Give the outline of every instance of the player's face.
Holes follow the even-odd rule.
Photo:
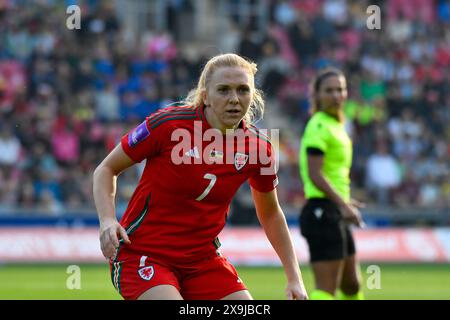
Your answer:
[[[217,69],[212,75],[209,83],[204,94],[204,100],[206,107],[205,111],[207,119],[211,126],[216,128],[224,132],[228,129],[236,128],[247,112],[251,103],[254,90],[253,77],[246,69],[238,67],[223,67]]]
[[[319,90],[317,94],[317,100],[323,110],[328,113],[336,116],[338,112],[343,109],[344,102],[347,98],[347,86],[345,78],[342,76],[327,76],[321,83]]]

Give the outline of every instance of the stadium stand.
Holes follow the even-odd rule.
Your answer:
[[[209,55],[233,50],[259,63],[258,85],[266,92],[267,118],[258,124],[262,127],[280,128],[279,157],[280,201],[290,222],[294,221],[304,200],[297,166],[299,137],[308,118],[308,82],[315,70],[328,65],[337,65],[348,75],[350,99],[346,107],[347,123],[355,144],[353,176],[355,197],[367,203],[365,217],[374,224],[450,224],[450,176],[449,172],[450,104],[450,6],[448,1],[404,0],[370,1],[382,8],[382,30],[368,30],[366,25],[368,1],[333,0],[283,1],[272,0],[220,1],[217,7],[207,3],[204,7],[197,1],[155,1],[148,14],[129,21],[130,12],[146,5],[141,1],[81,1],[81,30],[66,29],[66,7],[71,1],[30,1],[9,0],[0,5],[0,207],[0,217],[36,216],[61,217],[77,215],[91,217],[95,215],[91,191],[93,170],[106,153],[113,148],[123,134],[154,110],[181,99],[194,84],[200,67]],[[249,190],[243,187],[235,201],[230,222],[252,224],[257,222],[248,201]],[[119,215],[123,211],[143,167],[137,166],[120,177],[117,202]],[[221,16],[216,28],[208,29],[214,10],[224,10],[229,13]]]

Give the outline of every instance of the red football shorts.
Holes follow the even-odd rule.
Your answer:
[[[119,261],[110,261],[111,277],[112,281],[116,289],[123,298],[134,300],[151,288],[160,285],[172,285],[178,290],[184,299],[189,300],[218,300],[230,294],[238,291],[247,289],[239,277],[236,270],[224,257],[218,256],[193,264],[182,266],[174,266],[153,261],[148,257],[128,254]]]

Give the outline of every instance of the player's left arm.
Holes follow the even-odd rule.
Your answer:
[[[288,299],[295,299],[302,300],[307,299],[307,294],[303,282],[293,244],[284,214],[279,204],[277,196],[276,189],[268,192],[262,192],[258,191],[252,187],[251,190],[255,205],[258,218],[264,230],[267,237],[280,259],[284,267],[288,282],[286,292]]]

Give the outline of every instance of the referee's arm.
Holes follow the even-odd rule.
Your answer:
[[[321,190],[327,197],[334,202],[339,206],[345,206],[345,202],[334,189],[325,178],[322,172],[323,163],[324,157],[324,152],[318,148],[308,147],[307,150],[308,174],[311,180],[317,188]]]
[[[317,148],[311,148],[307,147],[307,153],[308,173],[309,177],[316,187],[322,191],[326,196],[329,199],[335,203],[341,208],[343,217],[347,220],[356,225],[360,227],[364,227],[364,223],[361,217],[361,215],[358,209],[350,203],[346,203],[342,198],[334,189],[329,183],[324,176],[322,172],[324,153],[323,151]]]

